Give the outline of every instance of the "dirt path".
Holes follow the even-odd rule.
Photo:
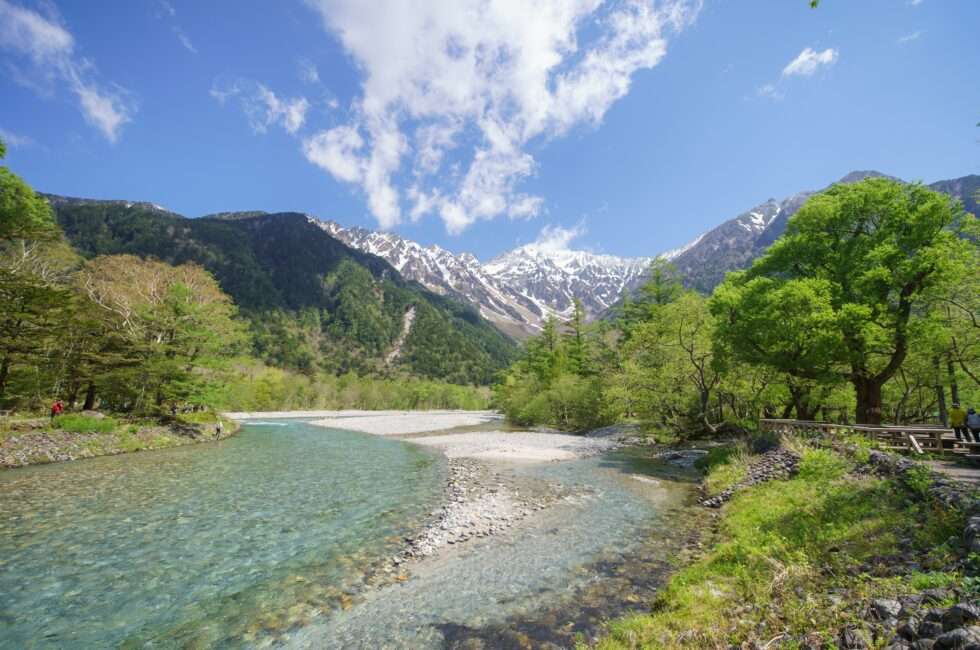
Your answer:
[[[980,487],[980,466],[966,466],[950,460],[932,460],[925,463],[934,470],[945,474],[959,481],[975,486]]]

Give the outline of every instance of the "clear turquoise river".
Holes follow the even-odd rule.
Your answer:
[[[417,529],[441,500],[447,465],[438,453],[406,442],[281,420],[246,425],[239,435],[218,443],[0,472],[0,648],[206,647],[441,647],[449,626],[481,626],[528,614],[596,578],[588,567],[598,560],[622,553],[634,538],[680,507],[682,492],[655,480],[636,480],[637,460],[614,456],[523,468],[551,481],[588,484],[590,495],[555,506],[515,532],[482,541],[423,568],[404,583],[386,582],[373,573],[379,559],[396,553],[404,536]]]

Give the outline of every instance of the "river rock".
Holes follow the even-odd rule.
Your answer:
[[[980,627],[975,626],[971,626],[952,630],[941,635],[936,639],[936,643],[934,647],[938,650],[973,650],[980,647]]]
[[[871,640],[870,635],[866,629],[860,628],[847,628],[841,632],[840,639],[840,647],[844,650],[863,650],[871,647]]]
[[[967,603],[958,603],[949,608],[942,616],[942,622],[944,630],[948,631],[965,625],[972,624],[980,618],[980,608],[973,604]]]
[[[944,630],[941,622],[934,620],[925,620],[920,625],[918,629],[918,635],[923,638],[935,638],[942,634]]]
[[[919,637],[918,629],[921,622],[915,617],[911,617],[898,627],[897,632],[900,637],[910,642],[917,640]]]
[[[890,599],[877,599],[872,602],[871,608],[878,620],[896,619],[903,608],[899,601]]]

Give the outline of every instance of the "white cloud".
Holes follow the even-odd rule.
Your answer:
[[[917,6],[921,4],[923,0],[908,0],[908,4],[912,6]]]
[[[352,183],[360,183],[364,175],[364,169],[359,154],[363,147],[364,142],[359,133],[352,127],[344,126],[320,133],[304,141],[304,152],[308,160],[321,167],[341,180]]]
[[[8,147],[17,148],[29,147],[35,144],[33,139],[27,136],[20,134],[1,128],[0,129],[0,138]]]
[[[478,0],[385,0],[368,4],[358,0],[306,0],[320,14],[328,31],[337,37],[364,73],[360,96],[355,99],[346,124],[316,133],[305,140],[303,150],[309,160],[342,181],[360,185],[376,218],[383,227],[395,226],[403,216],[403,201],[412,220],[432,212],[439,215],[450,232],[460,232],[478,219],[531,217],[541,212],[543,199],[519,192],[520,183],[536,172],[536,160],[525,150],[532,140],[559,137],[578,125],[598,126],[610,107],[629,92],[635,72],[653,67],[666,55],[667,35],[688,25],[700,10],[700,0],[499,0],[489,3]]]
[[[899,44],[903,44],[911,42],[919,39],[923,32],[921,31],[917,31],[900,37],[896,40]]]
[[[784,99],[784,93],[773,84],[769,83],[762,86],[757,89],[757,95],[764,98],[776,101],[780,101]]]
[[[195,54],[199,53],[189,38],[179,27],[175,26],[174,25],[173,30],[179,41],[184,48],[191,53]]]
[[[198,51],[191,40],[176,22],[176,17],[177,13],[175,8],[171,3],[166,0],[158,0],[158,5],[160,10],[155,14],[158,19],[162,19],[170,23],[171,29],[180,44],[189,52],[197,55]]]
[[[319,73],[315,63],[305,58],[298,61],[300,79],[310,84],[318,84],[320,81]]]
[[[834,64],[839,57],[839,53],[836,49],[828,48],[822,52],[818,52],[808,47],[803,50],[795,59],[785,66],[782,72],[783,76],[791,76],[795,75],[804,76],[810,76],[814,74],[820,66],[828,66]]]
[[[565,228],[560,226],[548,225],[543,227],[535,241],[527,246],[531,248],[544,252],[553,253],[569,250],[571,242],[586,234],[585,224],[581,222],[570,228]]]
[[[223,104],[230,97],[237,97],[253,131],[257,133],[266,133],[270,126],[278,125],[291,134],[295,134],[304,125],[310,104],[306,98],[302,97],[289,99],[281,98],[263,84],[243,79],[227,83],[215,83],[209,93]]]
[[[14,66],[15,80],[30,78],[31,88],[41,90],[62,85],[76,95],[83,116],[111,142],[116,142],[122,125],[130,121],[135,109],[125,90],[117,86],[109,88],[95,82],[95,66],[89,61],[76,55],[74,38],[55,15],[47,15],[0,0],[0,48],[14,52],[23,58],[21,64],[29,66],[29,72]]]

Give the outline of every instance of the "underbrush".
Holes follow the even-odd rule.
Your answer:
[[[723,510],[715,545],[700,560],[676,573],[654,603],[651,613],[634,615],[609,623],[608,636],[597,645],[600,649],[637,648],[715,648],[751,642],[772,647],[795,647],[798,639],[833,642],[836,631],[860,618],[862,611],[855,604],[868,598],[892,596],[957,583],[963,576],[944,570],[952,551],[943,544],[963,526],[958,514],[909,498],[909,490],[895,481],[850,474],[854,461],[835,452],[797,443],[796,450],[801,453],[799,473],[791,479],[765,483],[739,492]],[[750,456],[734,447],[704,462],[711,467],[707,480],[709,486],[727,485],[743,471]],[[924,554],[921,570],[897,577],[876,569],[899,550],[903,537]]]
[[[78,433],[112,433],[116,428],[118,424],[114,418],[108,417],[97,418],[97,417],[78,414],[68,414],[55,417],[53,423],[55,427],[67,432]]]
[[[219,419],[216,413],[209,411],[198,411],[196,412],[184,413],[177,415],[177,420],[189,424],[215,424]]]
[[[747,476],[750,456],[744,444],[736,444],[711,449],[708,454],[697,461],[696,466],[708,473],[704,483],[707,494],[715,495],[740,482]]]

